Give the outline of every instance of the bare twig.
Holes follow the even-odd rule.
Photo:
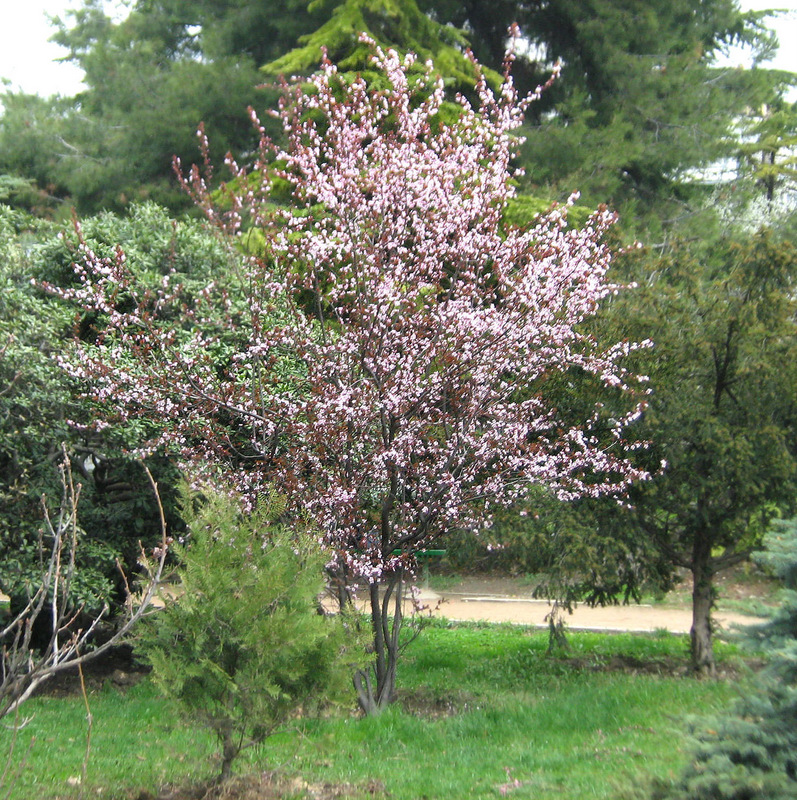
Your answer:
[[[168,546],[165,517],[157,485],[148,468],[142,464],[155,496],[160,520],[161,542],[156,552],[157,557],[153,564],[143,549],[141,562],[149,574],[145,590],[134,600],[127,576],[122,577],[127,595],[124,620],[111,637],[100,646],[89,649],[94,633],[110,611],[107,604],[81,627],[75,629],[85,609],[81,606],[75,609],[68,601],[70,586],[76,571],[76,556],[79,546],[77,509],[81,486],[73,481],[70,463],[64,447],[61,471],[62,495],[57,516],[53,518],[43,499],[45,529],[51,544],[45,545],[45,532],[40,533],[39,545],[41,569],[41,581],[24,606],[0,631],[1,657],[0,666],[0,719],[13,712],[43,683],[64,670],[75,667],[97,658],[121,642],[147,610],[161,580]],[[44,613],[50,617],[50,636],[44,647],[37,649],[33,647],[33,632],[35,623]]]
[[[91,749],[91,743],[93,727],[93,716],[89,705],[82,663],[78,665],[79,675],[80,679],[81,691],[86,711],[87,726],[86,741],[86,746],[81,773],[81,795],[82,789],[86,784],[87,772]]]
[[[35,737],[31,737],[23,757],[16,762],[14,758],[19,732],[25,727],[30,720],[29,718],[19,723],[19,708],[15,712],[14,723],[12,727],[12,736],[6,760],[0,780],[0,790],[4,791],[3,800],[9,800],[13,789],[28,760],[29,755],[35,742]]]

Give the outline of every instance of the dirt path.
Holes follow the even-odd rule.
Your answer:
[[[506,622],[547,627],[546,617],[552,608],[548,601],[531,599],[531,590],[518,587],[518,582],[511,579],[475,577],[464,579],[450,588],[437,592],[422,588],[420,598],[429,608],[433,615],[459,621],[469,620],[473,621]],[[675,607],[635,604],[592,608],[579,605],[572,615],[565,614],[565,622],[571,629],[639,632],[651,632],[665,630],[675,633],[688,633],[691,626],[691,610],[687,607]],[[758,618],[741,614],[719,611],[713,617],[723,630],[738,624],[742,625],[762,621]]]

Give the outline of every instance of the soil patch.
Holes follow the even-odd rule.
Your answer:
[[[381,781],[372,780],[362,784],[321,782],[312,784],[299,777],[290,777],[270,772],[264,772],[235,777],[221,785],[212,783],[194,784],[166,788],[156,795],[146,792],[129,795],[123,800],[282,800],[289,797],[298,800],[365,800],[369,798],[384,798],[389,795]]]
[[[720,612],[729,611],[738,601],[756,601],[769,606],[777,606],[781,583],[750,562],[744,562],[717,573],[714,579],[718,597],[716,606]],[[519,598],[533,599],[533,593],[539,582],[534,576],[474,574],[459,575],[441,575],[434,578],[432,588],[444,596],[479,592],[486,595],[500,595]],[[692,584],[692,574],[683,569],[671,591],[656,599],[655,606],[660,607],[690,608],[691,604]]]
[[[527,578],[490,576],[466,576],[459,578],[447,578],[440,582],[438,589],[423,589],[421,596],[431,614],[455,620],[476,620],[490,622],[507,622],[544,627],[552,607],[550,601],[533,597],[535,583]],[[672,633],[688,633],[691,627],[691,580],[685,577],[678,586],[663,602],[607,606],[591,608],[582,604],[576,606],[572,614],[562,613],[562,619],[570,629],[641,632],[668,631]],[[722,598],[732,601],[753,600],[772,604],[779,585],[756,569],[747,565],[721,575],[717,579],[721,600],[712,617],[720,630],[760,622],[761,618],[742,613],[730,603],[724,608]]]
[[[110,649],[101,656],[84,664],[82,668],[87,691],[99,689],[108,683],[122,690],[134,685],[151,671],[150,667],[136,659],[132,645],[123,644]],[[38,695],[60,697],[79,694],[81,690],[80,669],[73,667],[57,674],[44,683],[37,692]]]
[[[563,613],[562,618],[569,629],[579,630],[645,632],[664,630],[673,633],[688,633],[692,622],[690,609],[648,605],[622,605],[591,608],[585,605],[577,606],[571,614]],[[433,615],[456,620],[471,620],[491,622],[507,622],[547,628],[552,605],[547,601],[501,595],[488,596],[481,594],[455,594],[447,591],[442,597],[442,602],[434,608]],[[735,625],[746,625],[762,621],[761,619],[734,612],[717,612],[712,616],[719,629],[727,629]]]
[[[432,692],[425,688],[421,687],[412,690],[400,689],[398,696],[398,703],[406,713],[427,719],[438,719],[457,715],[479,706],[476,697],[467,693],[459,692],[449,693],[442,695]]]

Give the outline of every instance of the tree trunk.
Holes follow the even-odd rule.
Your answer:
[[[380,586],[375,583],[370,585],[369,592],[373,638],[373,661],[371,667],[355,672],[354,681],[360,707],[367,716],[375,716],[396,699],[396,669],[399,651],[399,636],[403,617],[402,608],[403,572],[399,571],[390,576],[384,587],[384,594],[380,597]]]
[[[716,673],[712,637],[711,612],[714,600],[713,579],[713,571],[711,565],[710,537],[697,535],[695,540],[692,563],[693,585],[692,601],[693,609],[693,618],[691,632],[691,658],[693,670],[697,673],[714,677]]]
[[[231,772],[232,763],[240,752],[240,748],[234,739],[232,729],[224,730],[222,736],[222,759],[221,772],[219,778],[219,783],[224,783],[231,777],[232,771]]]
[[[326,571],[328,578],[328,586],[330,593],[332,593],[337,603],[340,610],[351,607],[352,597],[349,587],[349,577],[345,565],[334,565],[327,567]]]

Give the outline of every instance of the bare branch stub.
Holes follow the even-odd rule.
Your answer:
[[[44,525],[40,533],[38,544],[41,555],[41,579],[35,592],[31,593],[26,603],[0,630],[0,719],[17,711],[36,689],[56,674],[96,659],[121,642],[148,608],[161,580],[169,543],[164,513],[157,485],[147,467],[143,465],[156,499],[161,527],[161,545],[156,549],[153,563],[142,550],[142,563],[147,573],[147,583],[137,599],[133,597],[129,579],[124,575],[127,597],[124,616],[114,633],[100,645],[94,647],[93,640],[99,626],[107,617],[109,609],[107,604],[96,614],[84,616],[84,608],[68,602],[70,584],[75,575],[75,558],[80,545],[77,509],[82,485],[74,481],[67,452],[64,446],[61,468],[62,493],[57,513],[53,515],[42,497]],[[33,632],[37,621],[44,619],[49,616],[49,638],[42,647],[34,647]]]

